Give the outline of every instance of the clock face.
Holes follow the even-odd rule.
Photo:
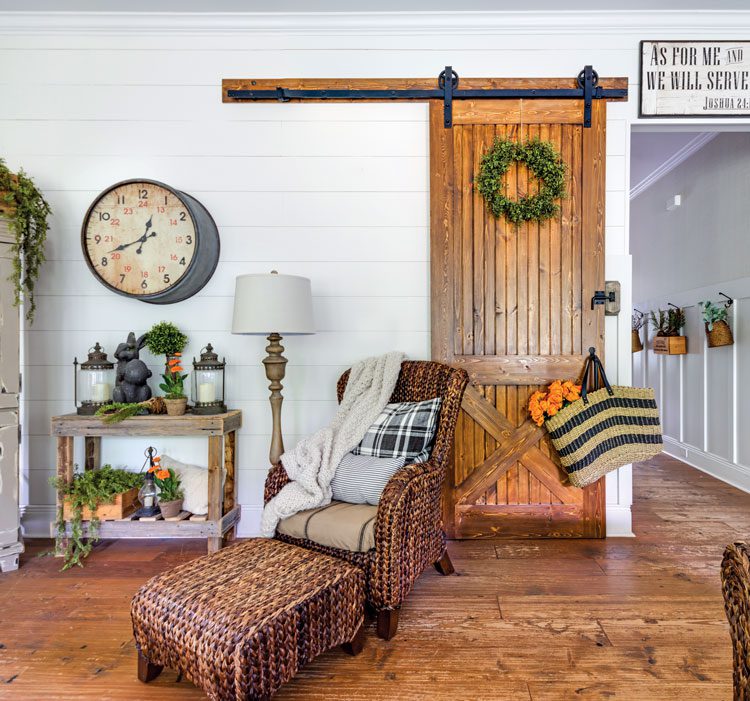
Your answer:
[[[182,280],[190,269],[196,254],[198,237],[195,220],[189,208],[177,192],[161,184],[148,181],[128,181],[114,186],[102,193],[91,206],[83,223],[82,238],[84,253],[93,272],[105,285],[122,294],[142,298],[166,292]]]

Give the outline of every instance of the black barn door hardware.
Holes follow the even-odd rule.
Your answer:
[[[599,76],[592,66],[586,66],[577,76],[577,88],[507,88],[463,89],[459,87],[459,76],[449,65],[439,75],[435,89],[299,89],[279,87],[272,89],[228,89],[227,97],[237,100],[287,102],[291,100],[393,100],[402,99],[423,100],[440,99],[444,103],[444,128],[451,128],[453,123],[453,101],[463,99],[528,99],[561,98],[584,100],[583,127],[591,127],[592,100],[627,98],[628,88],[603,88],[598,85]]]
[[[594,294],[591,299],[591,309],[595,309],[595,305],[599,305],[616,302],[616,294],[615,290],[611,290],[607,291],[603,290],[597,290]]]

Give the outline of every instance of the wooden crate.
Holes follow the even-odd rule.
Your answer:
[[[0,216],[4,216],[9,217],[14,215],[16,210],[16,206],[14,202],[9,203],[5,202],[5,198],[9,193],[9,191],[0,189]],[[13,183],[17,185],[18,179],[17,175],[13,174],[9,177]]]
[[[100,504],[96,510],[95,514],[101,521],[110,520],[116,520],[125,518],[134,512],[138,505],[138,487],[135,487],[130,490],[116,495],[112,503]],[[72,509],[68,499],[66,499],[63,506],[63,515],[65,520],[70,520],[72,516]],[[92,519],[92,511],[85,506],[82,511],[82,519],[87,521]]]
[[[687,353],[687,337],[683,336],[658,336],[653,339],[652,347],[655,354],[679,355]]]

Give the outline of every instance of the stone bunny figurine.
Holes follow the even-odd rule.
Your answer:
[[[148,378],[152,376],[151,372],[143,361],[139,359],[139,351],[144,347],[146,338],[145,334],[136,340],[134,332],[130,332],[126,342],[119,344],[114,354],[118,362],[116,373],[116,384],[113,394],[113,401],[117,403],[134,403],[146,401],[151,398],[152,394],[151,390],[147,383]]]

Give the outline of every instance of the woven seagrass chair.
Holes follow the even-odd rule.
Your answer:
[[[722,587],[726,614],[729,622],[733,647],[733,665],[734,701],[750,701],[750,551],[745,543],[736,543],[726,546],[721,569]]]
[[[404,361],[390,402],[416,402],[441,397],[440,418],[430,457],[427,462],[404,466],[391,478],[381,496],[374,520],[374,547],[364,552],[357,552],[321,545],[311,540],[277,533],[277,538],[302,547],[342,558],[361,567],[365,573],[367,601],[377,614],[377,636],[389,640],[396,634],[400,606],[421,573],[432,564],[443,576],[454,573],[445,545],[441,501],[443,485],[451,454],[456,424],[464,390],[468,381],[467,372],[440,363],[428,361]],[[270,471],[265,484],[265,501],[270,500],[289,480],[282,464],[277,464]],[[337,386],[338,401],[342,399],[349,375],[347,370],[339,380]]]

